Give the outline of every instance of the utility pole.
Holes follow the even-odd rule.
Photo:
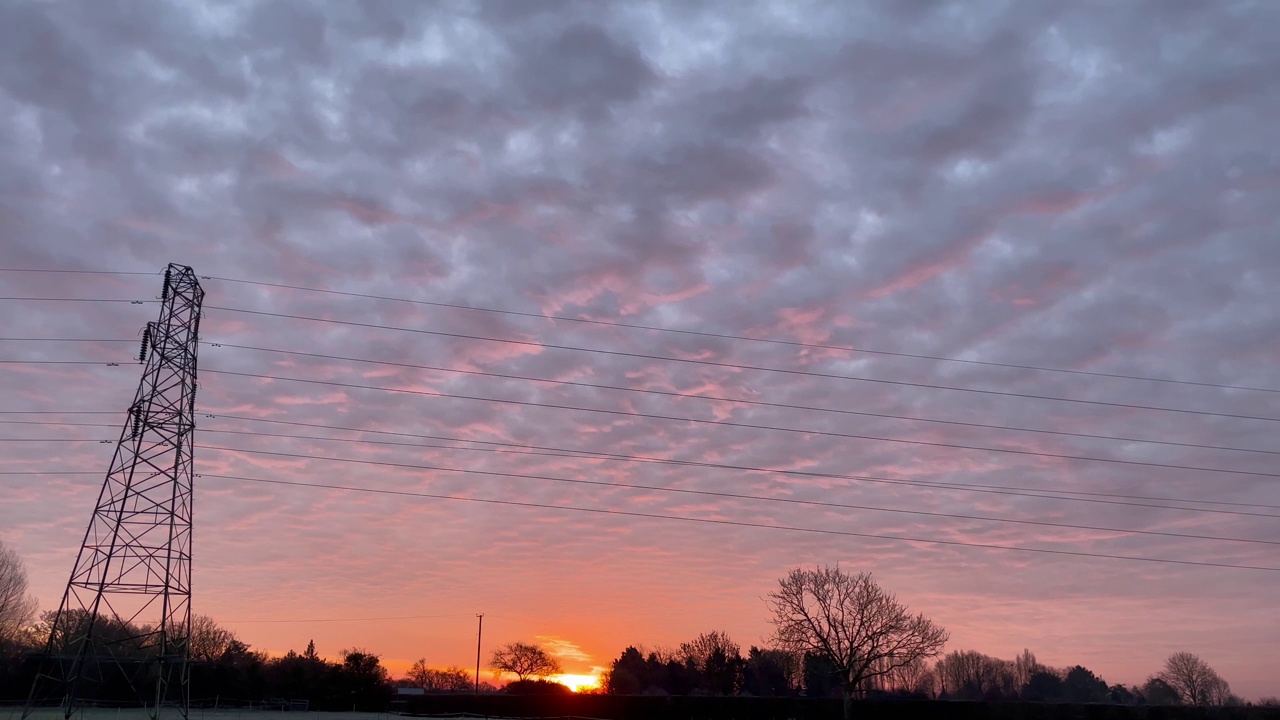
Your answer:
[[[480,676],[481,644],[483,617],[483,613],[477,615],[478,621],[477,644],[476,664],[475,685],[474,694],[478,696],[479,690]]]
[[[36,674],[21,718],[28,718],[41,707],[60,704],[63,718],[81,714],[84,709],[133,695],[148,719],[159,720],[163,708],[170,708],[183,718],[189,717],[193,469],[198,331],[204,293],[192,268],[171,263],[165,270],[158,321],[146,324],[138,357],[144,368],[135,398],[125,414],[121,434],[62,599],[51,626],[40,671]]]

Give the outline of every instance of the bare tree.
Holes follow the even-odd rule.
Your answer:
[[[655,646],[646,653],[645,648],[641,645],[640,649],[643,655],[654,658],[655,662],[662,664],[674,663],[679,664],[683,662],[683,656],[678,648],[672,648],[668,646]]]
[[[521,682],[531,677],[540,678],[562,672],[560,663],[542,648],[536,645],[517,642],[512,642],[494,651],[489,664],[492,669],[515,674]]]
[[[433,672],[426,664],[425,658],[420,658],[415,662],[406,675],[405,680],[412,684],[412,686],[424,689],[428,689],[431,682],[431,677],[430,673]]]
[[[1034,654],[1028,649],[1024,649],[1023,653],[1014,659],[1013,664],[1013,671],[1017,688],[1020,690],[1026,686],[1035,672],[1045,669],[1037,660]]]
[[[728,634],[720,631],[713,631],[701,634],[692,641],[680,644],[678,653],[682,660],[699,668],[705,667],[708,661],[718,652],[727,658],[740,657],[740,646],[729,638]]]
[[[440,690],[450,692],[469,692],[473,690],[474,684],[471,671],[456,665],[452,665],[440,670],[435,670],[434,680],[436,685]]]
[[[219,626],[213,618],[203,615],[193,615],[191,621],[190,650],[190,659],[199,662],[215,662],[219,660],[230,650],[236,649],[239,643],[235,633]]]
[[[950,652],[937,662],[936,670],[941,686],[940,690],[955,698],[978,699],[1015,697],[1019,688],[1016,677],[1016,663],[968,650]]]
[[[895,597],[878,586],[869,573],[848,574],[836,568],[793,569],[766,601],[773,614],[774,638],[780,647],[794,652],[814,654],[823,658],[838,672],[842,682],[845,718],[852,717],[852,700],[869,680],[888,674],[922,659],[938,656],[948,637],[948,633],[921,614],[913,616]]]
[[[28,580],[25,567],[17,552],[0,542],[0,646],[18,642],[34,619],[37,605],[36,599],[28,593]]]
[[[1230,695],[1229,685],[1203,660],[1190,652],[1175,652],[1166,661],[1164,667],[1156,677],[1163,681],[1170,687],[1186,702],[1192,705],[1220,704]]]
[[[739,692],[745,679],[743,673],[747,664],[741,656],[740,646],[723,631],[713,631],[708,633],[703,633],[693,640],[680,644],[679,653],[684,664],[696,672],[700,688],[707,692],[720,695],[732,695]]]
[[[431,692],[452,692],[469,691],[473,689],[474,685],[470,672],[458,666],[450,666],[442,670],[429,668],[423,658],[415,662],[406,677],[415,687],[419,687]]]
[[[1232,694],[1230,688],[1229,683],[1215,672],[1215,678],[1209,685],[1206,692],[1206,704],[1214,706],[1225,706],[1230,705],[1234,702],[1238,704],[1239,699]]]
[[[936,674],[925,658],[921,657],[906,665],[890,669],[883,679],[881,685],[881,689],[887,691],[927,697],[933,697],[936,693]]]

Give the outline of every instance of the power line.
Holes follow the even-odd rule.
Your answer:
[[[47,475],[96,475],[100,476],[104,473],[93,471],[0,471],[0,475],[44,476]]]
[[[148,272],[144,272],[84,270],[68,269],[39,269],[17,268],[0,268],[0,272],[23,273],[64,274],[114,275],[123,276],[141,276],[146,275],[151,276],[164,274],[162,271]]]
[[[76,414],[115,415],[119,415],[119,411],[94,411],[72,410],[56,410],[52,411],[42,410],[0,410],[0,414],[11,415],[17,414],[30,415],[53,415]]]
[[[1280,455],[1280,451],[1208,445],[1203,444],[1062,431],[900,415],[834,408],[830,408],[670,391],[553,379],[484,371],[459,369],[307,352],[224,343],[209,343],[212,347],[229,348],[269,353],[423,370],[606,390],[640,393],[669,397],[733,403],[756,406],[941,424],[954,426],[1055,435],[1068,437],[1202,449]]]
[[[996,362],[837,345],[793,341],[733,334],[672,328],[649,325],[510,310],[343,291],[215,276],[200,276],[200,279],[360,298],[399,302],[417,305],[601,326],[625,328],[709,338],[751,342],[799,348],[829,350],[1004,368],[1077,375],[1259,392],[1280,393],[1280,389],[1172,379],[1149,376],[1079,370],[1024,364]],[[53,273],[71,273],[109,275],[154,275],[159,273],[139,272],[0,268],[0,272]]]
[[[46,421],[8,420],[0,420],[0,424],[26,425],[47,426],[63,426],[86,427],[115,428],[120,428],[120,424],[94,423],[85,423]]]
[[[464,614],[443,614],[439,615],[412,615],[352,618],[317,618],[297,619],[293,618],[271,619],[224,620],[220,622],[228,624],[287,623],[327,623],[350,622],[385,621],[419,619],[434,619],[464,617]]]
[[[448,332],[297,315],[208,305],[204,309],[281,318],[462,339],[475,340],[559,350],[600,354],[621,357],[693,364],[741,370],[750,370],[810,377],[817,377],[910,387],[946,390],[997,396],[1071,403],[1117,408],[1155,411],[1228,418],[1280,422],[1280,418],[1144,405],[1022,393],[874,378],[715,361],[546,343]]]
[[[0,359],[0,364],[43,365],[91,365],[109,367],[118,367],[121,363],[117,361],[99,361],[77,360],[31,360],[9,359]],[[128,363],[131,365],[135,363]]]
[[[162,301],[156,300],[145,300],[86,298],[48,297],[10,296],[0,297],[0,301],[52,302],[80,302],[103,303],[126,303],[138,305],[153,303],[159,303]]]
[[[538,480],[571,484],[700,496],[739,500],[746,500],[829,508],[916,515],[920,516],[1084,530],[1214,541],[1275,545],[1280,545],[1280,541],[1203,535],[1081,525],[1075,524],[902,509],[790,498],[782,498],[717,491],[709,491],[636,484],[565,478],[550,476],[379,461],[327,457],[270,451],[259,451],[201,445],[197,448],[253,454],[420,470],[424,470],[527,480]],[[304,439],[321,440],[325,438],[299,438]]]
[[[0,438],[0,442],[37,442],[42,443],[65,442],[71,442],[104,443],[115,442],[115,440],[104,439],[100,438],[95,439],[85,438]]]
[[[1216,388],[1278,393],[1280,389],[1264,388],[1133,375],[978,360],[823,344],[662,327],[658,326],[508,310],[341,291],[202,275],[202,279],[362,298],[392,301],[427,306],[559,321],[660,332],[710,338],[752,342],[800,348],[830,350],[986,366],[1118,379],[1135,380]]]
[[[989,427],[993,429],[1005,429],[1068,435],[1074,435],[1084,437],[1094,437],[1100,439],[1113,439],[1132,442],[1147,442],[1161,444],[1169,444],[1210,449],[1232,450],[1246,452],[1255,452],[1271,454],[1278,454],[1274,451],[1259,450],[1244,448],[1227,448],[1187,443],[1175,443],[1164,441],[1148,440],[1129,438],[1111,438],[1107,436],[1094,436],[1036,429],[999,426],[991,426],[975,423],[962,423],[958,422],[925,418],[913,418],[865,413],[860,413],[823,408],[808,408],[804,406],[793,406],[727,398],[718,398],[694,395],[673,393],[664,393],[660,391],[648,391],[630,388],[623,388],[611,386],[599,386],[583,383],[574,383],[570,382],[561,384],[580,385],[591,387],[599,387],[603,389],[613,389],[642,392],[654,392],[661,394],[676,395],[686,397],[700,397],[704,399],[751,404],[769,405],[779,407],[790,407],[796,409],[807,409],[828,412],[847,412],[851,414],[860,414],[901,419],[964,425],[979,427]],[[35,362],[53,364],[104,364],[94,361],[15,361],[19,362]],[[1056,457],[1066,457],[1076,459],[1137,464],[1150,464],[1103,458],[1096,458],[1065,456],[1052,456]],[[1047,455],[1042,453],[1027,453],[1023,451],[1013,451],[997,448],[984,448],[965,446],[959,446],[967,449],[984,450],[999,452],[1013,452],[1025,454]],[[1222,472],[1252,474],[1257,475],[1266,475],[1261,473],[1247,473],[1243,471],[1236,471],[1207,468],[1187,467],[1183,469],[1201,470],[1213,472]],[[539,378],[526,378],[519,376],[510,376],[487,373],[471,373],[475,374],[487,374],[499,377],[506,377],[543,382],[558,382]],[[382,364],[400,365],[408,367],[420,367],[424,369],[433,369],[445,371],[464,372],[469,371],[455,371],[445,368],[429,368],[425,366],[414,366],[395,363],[384,363]],[[336,359],[358,362],[379,362],[375,361],[352,358],[341,358],[334,356],[326,356]],[[865,438],[896,442],[919,442],[892,438]],[[250,348],[246,346],[233,346],[248,349],[256,349],[270,352],[274,350],[263,348]],[[570,408],[584,411],[601,412],[600,410],[589,408]],[[684,420],[696,422],[707,422],[689,418],[669,418],[671,419]],[[481,398],[468,398],[466,399],[485,400],[500,402],[506,402],[501,400]],[[133,342],[126,340],[104,340],[100,342]],[[66,339],[66,341],[93,341],[86,339]],[[300,379],[290,378],[275,378],[277,379],[301,381]],[[1157,465],[1156,466],[1177,468],[1182,466]],[[369,388],[373,389],[392,390],[387,388]],[[963,388],[947,388],[951,389],[970,390]],[[59,341],[62,339],[47,339],[50,340]],[[1152,408],[1169,410],[1168,408]],[[0,361],[1,362],[15,362],[13,361]],[[109,366],[114,363],[105,363]],[[140,274],[152,274],[150,273],[136,273]],[[1261,419],[1271,419],[1269,418],[1257,418]]]
[[[236,344],[205,341],[205,345],[216,348],[226,348],[387,366],[580,387],[733,403],[748,405],[930,423],[973,428],[1023,432],[1089,439],[1237,452],[1280,455],[1280,451],[1260,449],[1210,445],[1205,444],[1063,431],[911,416],[773,402],[620,386],[543,378],[529,376],[386,361]],[[0,360],[0,363],[27,364],[53,364],[118,366],[119,363],[96,361],[30,360]],[[99,340],[43,338],[0,338],[0,340],[37,340],[71,342],[136,342],[136,340]]]
[[[802,533],[896,541],[1069,556],[1179,565],[1280,572],[1280,568],[1201,561],[1171,559],[1013,546],[854,532],[769,524],[723,519],[697,518],[630,511],[482,498],[471,498],[407,491],[401,491],[317,483],[310,483],[202,473],[201,477],[309,488],[342,490],[356,492],[467,502],[528,508],[590,513],[604,515],[676,521],[701,524],[785,531]]]
[[[437,449],[504,452],[552,457],[612,460],[622,462],[664,464],[824,479],[834,479],[957,491],[983,493],[1076,502],[1081,502],[1255,517],[1280,518],[1276,515],[1204,508],[1198,508],[1090,499],[1095,498],[1113,498],[1280,510],[1280,506],[1263,504],[1208,500],[1162,496],[1145,496],[1110,493],[1056,490],[1015,486],[965,483],[865,476],[683,460],[585,450],[379,430],[221,414],[217,415],[205,413],[204,417],[211,419],[225,419],[421,439],[498,446],[493,449],[410,443],[391,443],[341,438],[321,438],[275,433],[199,428],[203,432],[312,440],[328,440]],[[118,428],[118,424],[70,423],[53,421],[0,421],[0,424]],[[67,474],[52,472],[15,472],[22,475]]]
[[[787,427],[685,417],[547,403],[482,397],[432,391],[384,387],[210,369],[205,369],[205,373],[284,381],[415,395],[497,403],[633,417],[792,433],[797,434],[907,444],[923,446],[991,452],[1050,458],[1110,463],[1136,466],[1238,475],[1280,478],[1280,473],[1276,473],[1192,466],[1052,453],[1006,448],[998,448],[875,436]]]
[[[1257,508],[1280,509],[1280,506],[1262,504],[1204,500],[1161,496],[1143,496],[1109,493],[1055,490],[1015,486],[917,480],[829,473],[684,460],[576,449],[483,440],[445,436],[419,434],[222,414],[204,414],[208,419],[225,419],[272,424],[453,442],[458,442],[561,453],[558,457],[578,457],[606,459],[632,462],[655,463],[826,479],[837,479],[927,487],[931,489],[948,489],[977,492],[1004,491],[1024,491],[1011,493],[998,493],[1040,498],[1093,502],[1073,497],[1056,497],[1060,495],[1070,495],[1234,506]],[[1133,504],[1139,506],[1200,512],[1196,509],[1158,505]],[[1260,515],[1260,517],[1280,517],[1271,515]]]
[[[623,357],[695,364],[744,370],[750,370],[901,386],[962,392],[1129,409],[1145,410],[1228,418],[1280,422],[1280,418],[1167,407],[1061,397],[904,381],[741,364],[582,347],[418,329],[261,311],[209,305],[206,309],[369,328],[456,338],[521,345],[569,351],[596,353]],[[17,297],[0,297],[1,300],[59,301],[74,302],[125,302],[137,304],[160,302],[154,300]],[[1231,386],[1215,386],[1280,393],[1280,390]]]

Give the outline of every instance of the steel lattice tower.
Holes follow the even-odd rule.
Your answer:
[[[145,327],[139,359],[145,366],[134,401],[130,407],[108,471],[51,631],[42,667],[33,684],[23,718],[39,706],[60,705],[66,718],[87,705],[142,704],[150,718],[158,718],[165,707],[175,708],[185,719],[189,711],[188,661],[191,620],[191,567],[194,421],[198,336],[203,291],[191,268],[170,263],[165,272],[159,319]]]

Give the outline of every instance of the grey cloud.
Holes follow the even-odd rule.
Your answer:
[[[315,4],[285,0],[278,2],[260,3],[255,6],[245,24],[252,42],[268,54],[278,48],[290,62],[298,62],[323,67],[328,65],[332,60],[328,46],[328,23],[325,15]]]
[[[636,48],[619,43],[600,26],[583,24],[566,27],[553,38],[533,46],[516,66],[513,81],[537,103],[554,112],[572,111],[581,112],[594,119],[605,107],[634,99],[653,79],[652,72]]]
[[[202,275],[942,356],[1274,387],[1278,64],[1274,9],[1144,3],[1103,15],[1079,7],[955,3],[272,3],[220,6],[97,3],[70,14],[61,5],[10,3],[0,9],[0,266],[158,270],[168,260],[191,262]],[[214,429],[398,439],[237,422],[243,416],[827,473],[1275,504],[1268,479],[821,436],[816,431],[1271,472],[1268,456],[745,405],[224,348],[202,348],[205,444],[1032,519],[1274,537],[1267,520],[766,473],[431,448],[214,435]],[[761,633],[758,594],[797,562],[840,561],[883,574],[892,588],[939,614],[966,642],[1015,642],[998,636],[1003,624],[1117,681],[1140,681],[1158,659],[1134,650],[1164,638],[1155,623],[1125,624],[1132,608],[1183,598],[1187,606],[1168,617],[1207,618],[1228,594],[1237,616],[1264,618],[1274,582],[1267,576],[208,482],[204,562],[221,609],[286,566],[321,568],[386,590],[396,602],[448,582],[450,602],[473,602],[509,576],[540,587],[533,568],[568,568],[570,557],[609,579],[609,562],[626,556],[631,588],[648,588],[635,609],[637,640],[678,641],[651,616],[653,604],[681,597],[691,618],[723,617],[743,634]],[[648,360],[636,354],[1280,417],[1273,395],[683,336],[208,281],[209,305],[608,349],[612,356],[207,310],[205,337],[223,343],[915,417],[1252,448],[1268,448],[1268,424]],[[1092,532],[726,500],[710,502],[654,492],[206,452],[203,467],[240,475],[352,483],[873,533],[1266,565],[1264,551]],[[0,513],[6,541],[39,556],[41,597],[55,597],[87,481],[54,486],[62,504],[43,503],[31,477]],[[131,367],[6,372],[0,386],[23,409],[118,409],[132,393]],[[155,307],[32,304],[0,313],[1,335],[134,338]],[[0,275],[4,293],[152,298],[157,279]],[[214,370],[814,430],[806,434],[218,375]],[[407,546],[439,547],[441,567],[402,573],[315,551],[364,523],[386,531],[353,539],[366,554],[393,558]],[[1095,650],[1043,629],[1045,608],[1097,610],[1097,627],[1126,629],[1126,644],[1099,638]],[[101,470],[99,444],[22,447],[9,461]],[[4,358],[128,358],[133,345],[4,345]],[[257,550],[232,535],[275,524],[289,531]],[[1230,680],[1248,693],[1267,681],[1237,658]],[[336,606],[351,599],[301,580],[290,587]],[[1217,642],[1224,654],[1251,642],[1231,622]],[[482,547],[483,568],[457,579],[465,548]],[[603,618],[632,599],[593,590]]]
[[[698,100],[695,104],[703,107],[709,113],[710,129],[731,138],[750,139],[770,126],[803,117],[808,113],[805,102],[808,85],[807,79],[794,77],[770,78],[755,77],[738,88],[714,90]]]
[[[765,159],[751,153],[712,142],[704,144],[671,147],[661,156],[642,159],[637,158],[631,175],[617,178],[624,190],[632,190],[639,197],[659,197],[673,204],[695,203],[719,200],[730,200],[763,187],[773,178],[773,173]]]

